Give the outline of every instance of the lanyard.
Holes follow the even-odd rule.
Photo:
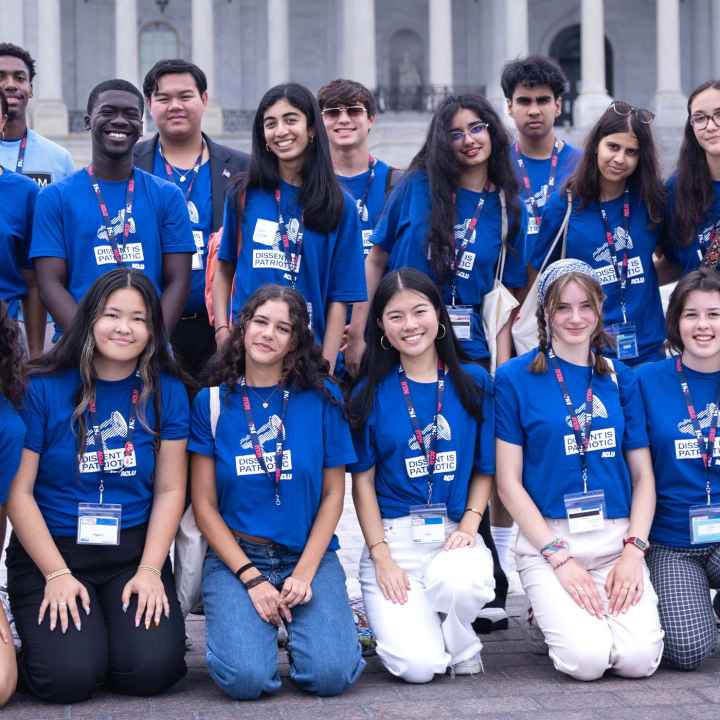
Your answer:
[[[681,388],[698,446],[699,451],[706,473],[706,484],[707,504],[711,505],[711,487],[709,471],[711,466],[720,412],[720,397],[717,398],[708,433],[707,438],[703,435],[687,379],[682,366],[681,357],[677,355],[675,365]]]
[[[88,165],[87,170],[96,198],[116,264],[123,264],[122,256],[111,226],[108,209],[101,192],[99,182],[93,180],[94,176],[94,169],[92,165]],[[123,231],[123,248],[127,243],[130,230],[130,221],[132,216],[135,185],[134,172],[128,180],[126,192]]]
[[[593,370],[592,361],[590,367],[590,375],[587,389],[585,395],[585,405],[584,420],[582,426],[575,412],[571,397],[565,381],[564,375],[552,347],[547,353],[557,381],[560,387],[564,402],[568,412],[580,458],[584,493],[588,493],[588,469],[587,456],[590,440],[593,411],[593,392],[592,388]]]
[[[287,227],[281,209],[281,193],[279,187],[275,191],[275,198],[277,206],[278,218],[278,229],[281,239],[288,269],[290,276],[290,288],[295,289],[296,287],[303,247],[302,247],[304,231],[303,216],[301,215],[300,222],[295,242],[295,254],[291,250]]]
[[[614,235],[609,226],[609,222],[605,208],[601,207],[601,217],[603,221],[606,241],[610,252],[612,265],[620,285],[620,304],[623,317],[623,322],[627,323],[627,312],[625,300],[625,294],[627,283],[629,260],[627,250],[627,241],[630,219],[629,187],[624,190],[623,215],[623,227],[625,231],[626,239],[625,238],[626,246],[623,253],[622,262],[618,261],[617,250],[614,239]]]
[[[451,281],[451,291],[452,305],[455,306],[457,290],[456,285],[456,279],[461,269],[465,254],[467,248],[477,225],[478,220],[487,198],[487,194],[490,189],[490,184],[487,183],[479,199],[472,217],[469,221],[464,233],[463,237],[459,245],[455,245],[454,234],[453,235],[453,260],[451,268],[453,273]],[[453,193],[453,205],[456,206],[456,193]]]
[[[192,189],[199,173],[205,148],[205,143],[203,138],[200,153],[196,159],[190,172],[191,176],[190,180],[186,187],[181,187],[184,193],[186,205],[191,197]],[[169,181],[175,183],[175,171],[173,167],[165,157],[161,146],[158,145],[160,154],[164,164],[165,171]],[[181,175],[181,181],[185,179],[187,173]]]
[[[438,432],[438,418],[442,410],[446,370],[444,365],[440,359],[438,365],[438,375],[436,397],[436,410],[432,426],[429,447],[426,447],[422,431],[419,425],[411,395],[409,384],[404,370],[401,364],[398,371],[401,390],[405,402],[415,438],[426,459],[428,475],[427,492],[427,504],[430,505],[432,501],[432,490],[433,484],[432,479],[436,462],[437,454],[435,448]]]
[[[533,193],[529,176],[525,162],[521,154],[519,143],[516,142],[513,147],[513,153],[515,157],[517,165],[521,173],[523,186],[526,196],[527,201],[530,206],[530,210],[535,219],[538,229],[542,220],[542,215],[538,207],[537,201]],[[550,171],[547,182],[545,200],[552,194],[555,185],[559,158],[560,142],[556,140],[554,144],[550,160]]]
[[[280,484],[283,460],[283,448],[286,437],[285,420],[290,394],[289,389],[283,388],[280,426],[277,430],[275,456],[275,466],[274,477],[269,471],[265,460],[263,447],[260,442],[252,414],[251,402],[247,390],[246,376],[241,376],[240,381],[243,408],[250,437],[256,459],[267,476],[275,487],[275,506],[281,505],[280,491]]]
[[[360,220],[363,221],[363,211],[367,211],[368,215],[368,223],[369,221],[369,210],[367,205],[370,191],[375,176],[375,172],[377,161],[371,154],[369,157],[369,174],[365,189],[362,198],[358,201],[357,206]]]
[[[96,418],[96,399],[94,396],[88,404],[88,415],[93,434],[94,443],[96,450],[97,462],[100,469],[100,481],[99,485],[100,505],[103,501],[104,485],[104,479],[103,475],[107,472],[105,466],[106,452],[101,430]],[[121,472],[128,466],[134,450],[133,437],[136,425],[137,407],[140,392],[138,379],[131,392],[130,413],[128,420],[126,441],[124,446],[123,461],[122,467],[116,472]]]
[[[15,172],[22,173],[24,165],[25,157],[26,150],[28,142],[28,134],[27,129],[21,139],[19,147],[17,159]]]

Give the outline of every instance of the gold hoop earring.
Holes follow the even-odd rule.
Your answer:
[[[390,344],[386,347],[383,343],[384,340],[386,340],[385,335],[383,334],[380,339],[380,345],[383,350],[390,350],[392,346]]]
[[[445,326],[443,323],[439,323],[439,328],[441,328],[443,334],[441,335],[438,334],[436,337],[436,340],[441,340],[445,338],[447,334],[447,331]]]

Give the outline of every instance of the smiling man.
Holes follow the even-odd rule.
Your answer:
[[[222,226],[225,194],[232,178],[247,168],[249,159],[246,154],[214,142],[201,129],[202,119],[208,103],[207,80],[201,67],[181,59],[165,59],[155,64],[145,76],[143,90],[147,107],[159,132],[153,138],[138,143],[134,150],[135,165],[177,185],[183,193],[191,223],[195,247],[192,263],[191,292],[172,338],[174,348],[185,370],[197,376],[215,350],[214,330],[210,326],[204,300],[205,286],[205,268],[209,235]]]
[[[45,189],[37,200],[30,256],[33,260],[43,301],[61,328],[67,329],[84,294],[96,278],[120,265],[142,270],[151,280],[160,294],[164,321],[170,331],[174,327],[186,302],[190,286],[191,258],[196,249],[182,192],[172,184],[133,167],[133,148],[142,131],[143,99],[137,87],[123,80],[115,79],[101,82],[90,93],[84,122],[92,138],[92,161],[88,167]]]
[[[44,187],[73,173],[74,167],[70,152],[27,127],[27,109],[29,101],[33,94],[33,82],[35,75],[35,61],[25,49],[10,43],[0,43],[0,88],[4,91],[8,101],[8,117],[3,138],[0,142],[0,164],[7,168],[28,176],[36,182],[40,187]]]

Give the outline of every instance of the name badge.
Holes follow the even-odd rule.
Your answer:
[[[256,222],[253,234],[253,241],[260,244],[271,246],[273,246],[276,236],[278,228],[278,223],[276,222],[260,218]]]
[[[78,503],[78,512],[77,544],[98,545],[119,545],[120,537],[122,506],[118,504]]]
[[[311,331],[313,327],[313,307],[311,302],[307,302],[306,305],[309,318],[309,322],[308,326]]]
[[[473,310],[472,306],[448,306],[447,308],[452,327],[455,335],[458,340],[470,340],[472,335],[471,331],[471,327]]]
[[[372,229],[362,229],[362,239],[364,255],[368,254],[373,245],[372,241],[373,231]]]
[[[613,336],[616,342],[616,346],[617,358],[621,360],[637,358],[639,354],[636,329],[634,323],[627,322],[612,325],[607,328],[608,333]]]
[[[447,511],[445,503],[438,503],[429,505],[412,506],[410,510],[412,537],[413,543],[432,544],[441,544],[445,542],[446,536],[446,529]]]
[[[193,255],[192,260],[192,270],[203,270],[203,253],[205,245],[203,232],[200,230],[193,230],[192,232],[194,241],[195,243],[196,251]]]
[[[690,529],[690,538],[692,544],[698,544],[715,543],[720,542],[720,504],[715,503],[710,505],[691,506],[689,511]]]
[[[583,533],[603,529],[606,513],[606,506],[603,490],[594,490],[589,492],[566,494],[564,500],[570,533]]]
[[[540,228],[540,224],[539,220],[534,214],[528,213],[527,235],[537,234]]]

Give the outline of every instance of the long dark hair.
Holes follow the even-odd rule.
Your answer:
[[[656,148],[650,124],[640,122],[635,111],[627,116],[620,115],[610,107],[603,114],[590,131],[585,142],[584,153],[571,177],[567,181],[566,187],[571,190],[581,208],[600,200],[601,174],[598,167],[597,156],[599,143],[604,137],[617,133],[634,133],[638,140],[639,150],[639,161],[635,170],[627,181],[637,194],[645,207],[652,225],[656,225],[662,222],[664,208],[665,192],[660,176]]]
[[[667,342],[671,350],[679,354],[684,351],[684,346],[679,329],[680,318],[684,309],[688,296],[691,292],[696,291],[711,293],[720,293],[720,274],[710,268],[702,266],[686,275],[677,283],[670,297],[666,317]]]
[[[696,225],[701,222],[714,203],[714,187],[705,152],[698,142],[690,121],[691,106],[695,98],[701,93],[709,89],[720,90],[720,80],[710,80],[695,88],[688,98],[687,105],[688,116],[685,124],[683,138],[678,157],[676,169],[677,179],[675,196],[674,225],[670,233],[670,240],[679,246],[686,247],[693,243]]]
[[[314,137],[306,149],[302,170],[302,185],[299,196],[299,203],[303,210],[303,220],[306,227],[322,234],[329,233],[338,226],[343,212],[344,198],[333,169],[327,135],[316,98],[306,87],[296,83],[286,83],[269,88],[261,100],[253,119],[251,156],[248,172],[240,176],[234,183],[235,209],[242,218],[242,204],[239,197],[248,189],[257,188],[274,191],[280,183],[280,176],[277,156],[267,148],[264,130],[264,113],[279,100],[285,99],[305,116],[308,129]]]
[[[17,322],[9,316],[8,307],[4,301],[0,301],[0,391],[16,408],[20,407],[25,387],[23,371],[25,356]]]
[[[437,287],[427,275],[413,268],[404,267],[388,274],[382,279],[372,300],[365,330],[366,349],[362,359],[359,375],[354,384],[364,383],[352,401],[350,409],[350,423],[356,429],[363,426],[371,412],[378,384],[400,364],[400,353],[391,345],[387,350],[381,346],[382,332],[380,325],[385,307],[395,294],[403,290],[413,291],[426,296],[437,312],[440,324],[445,327],[445,333],[437,337],[435,343],[439,358],[444,362],[463,406],[470,415],[482,421],[483,393],[469,375],[462,370],[460,362],[466,359],[454,335],[448,314]]]
[[[83,455],[86,434],[85,414],[89,404],[94,399],[97,376],[93,362],[95,353],[94,325],[102,313],[109,297],[115,291],[128,288],[136,290],[142,297],[147,313],[147,324],[149,331],[148,343],[138,359],[137,368],[142,384],[137,410],[138,420],[148,432],[155,436],[157,445],[161,423],[160,374],[164,372],[182,378],[182,373],[169,351],[169,340],[164,326],[159,298],[151,282],[144,273],[134,269],[116,268],[97,279],[82,299],[70,326],[57,344],[46,354],[28,363],[27,372],[28,376],[49,374],[72,369],[79,369],[81,381],[76,397],[72,420],[78,435],[78,454]],[[147,419],[147,403],[152,397],[156,427],[150,428]]]
[[[300,293],[291,288],[274,284],[266,284],[257,289],[249,298],[241,311],[237,324],[233,326],[230,337],[221,351],[212,360],[207,377],[208,385],[225,384],[233,391],[246,371],[246,354],[244,342],[245,327],[252,318],[259,307],[269,301],[282,301],[287,305],[292,329],[289,351],[283,360],[281,382],[294,390],[315,389],[325,393],[325,382],[329,376],[329,365],[322,355],[321,348],[315,343],[314,336],[309,327],[309,317],[305,300]]]
[[[452,199],[460,181],[462,169],[457,161],[449,137],[452,121],[457,112],[464,109],[474,112],[480,120],[487,123],[493,149],[488,162],[488,180],[505,193],[509,216],[508,237],[513,237],[520,227],[521,210],[518,197],[519,187],[510,159],[510,138],[497,114],[488,101],[483,96],[468,94],[448,97],[441,102],[434,114],[424,144],[409,165],[407,177],[415,170],[422,170],[427,174],[431,200],[428,242],[430,268],[440,284],[446,282],[450,274],[453,243],[453,232],[456,220],[455,208]]]

